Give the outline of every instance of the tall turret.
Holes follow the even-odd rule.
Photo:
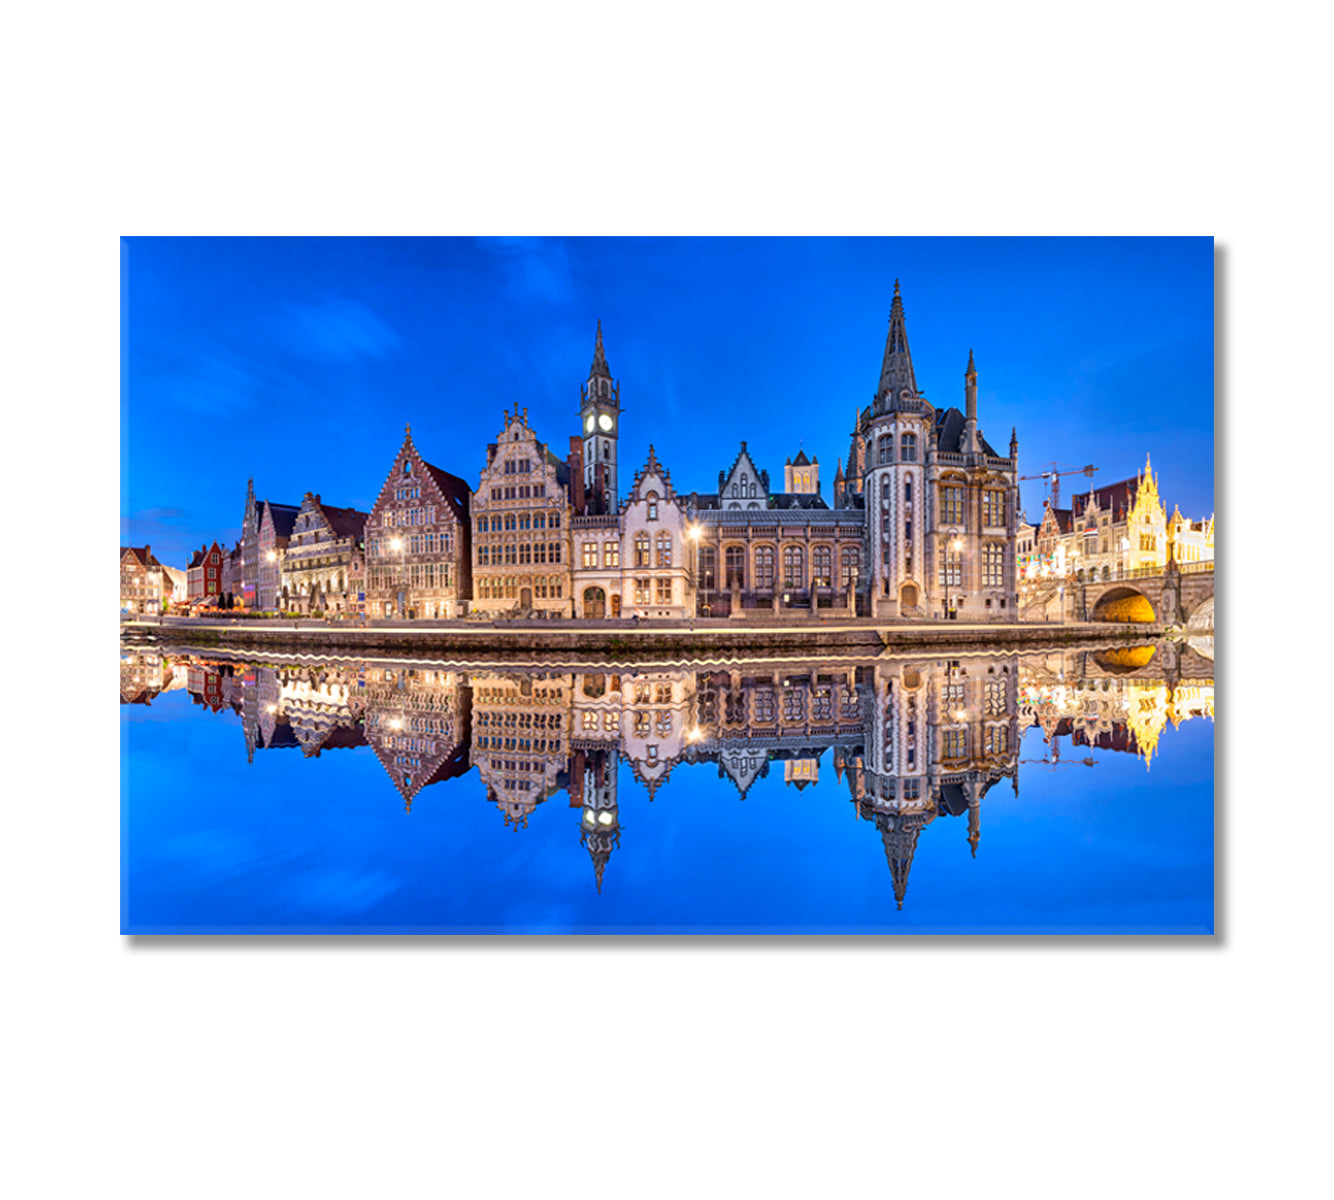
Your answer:
[[[979,449],[977,422],[977,373],[971,348],[965,375],[965,420],[964,443],[966,453],[977,453]]]
[[[907,337],[904,310],[898,282],[896,278],[888,332],[879,385],[875,400],[875,411],[879,413],[893,409],[902,393],[906,391],[914,398],[919,395]]]

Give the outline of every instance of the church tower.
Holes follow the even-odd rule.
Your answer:
[[[583,386],[580,411],[581,428],[584,446],[584,485],[591,513],[615,513],[618,507],[617,474],[617,452],[621,411],[619,396],[619,383],[612,379],[605,356],[600,319],[597,324],[595,351],[588,379]]]
[[[934,411],[918,389],[907,337],[903,303],[896,279],[881,374],[865,439],[866,471],[863,489],[867,514],[868,544],[872,611],[876,616],[918,616],[930,592],[925,551],[926,462],[933,435]]]

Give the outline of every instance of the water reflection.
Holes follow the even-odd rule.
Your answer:
[[[126,647],[121,662],[122,704],[148,704],[163,691],[184,688],[202,709],[238,716],[247,761],[263,750],[297,750],[307,758],[369,745],[407,813],[444,792],[428,790],[475,770],[504,825],[519,834],[539,806],[551,801],[571,808],[571,841],[587,854],[598,893],[621,843],[619,782],[625,773],[654,800],[668,794],[674,773],[710,765],[742,802],[756,781],[776,771],[797,791],[819,782],[822,757],[830,750],[836,791],[878,835],[898,908],[902,909],[922,832],[937,821],[956,824],[974,857],[983,839],[985,798],[1002,781],[1019,793],[1021,762],[1049,769],[1097,765],[1087,751],[1122,752],[1152,764],[1165,726],[1213,716],[1213,647],[1163,642],[1153,647],[1094,646],[1032,654],[962,654],[956,658],[893,656],[841,663],[752,662],[702,669],[633,666],[568,669],[514,667],[484,671],[448,664],[367,659],[353,662],[250,662],[202,653],[167,656]],[[1044,757],[1020,759],[1021,736],[1029,727],[1042,730]]]

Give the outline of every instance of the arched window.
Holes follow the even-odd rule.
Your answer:
[[[901,437],[901,460],[907,462],[917,461],[917,438],[915,433],[903,433]]]
[[[879,464],[886,464],[892,462],[893,456],[893,439],[891,434],[883,434],[878,440],[878,460]]]
[[[886,502],[890,501],[892,497],[892,480],[887,477],[882,480],[882,500]]]
[[[832,587],[832,548],[826,545],[817,545],[812,551],[812,586],[823,587]]]
[[[650,549],[651,545],[650,538],[647,533],[642,532],[636,535],[634,546],[634,567],[646,567],[650,565]]]
[[[911,505],[913,500],[913,481],[910,476],[905,480],[904,497],[906,505]]]
[[[661,532],[656,541],[656,566],[661,567],[670,567],[672,563],[672,540],[670,534]]]
[[[775,553],[773,547],[759,547],[754,551],[755,569],[755,589],[759,591],[768,591],[773,589],[774,583]]]
[[[784,550],[784,588],[802,590],[805,586],[804,551],[800,546],[786,546]]]
[[[728,588],[744,589],[746,585],[745,556],[744,548],[736,546],[729,546],[725,552],[725,581]]]
[[[656,493],[650,492],[647,496],[647,519],[655,522],[658,518],[658,498]]]
[[[845,547],[841,554],[841,587],[846,588],[851,586],[859,568],[860,553],[858,547]]]

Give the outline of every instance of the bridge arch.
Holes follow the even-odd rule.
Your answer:
[[[1098,600],[1090,616],[1091,620],[1120,623],[1152,623],[1157,621],[1158,617],[1153,605],[1144,594],[1130,587],[1115,587],[1106,591]]]

